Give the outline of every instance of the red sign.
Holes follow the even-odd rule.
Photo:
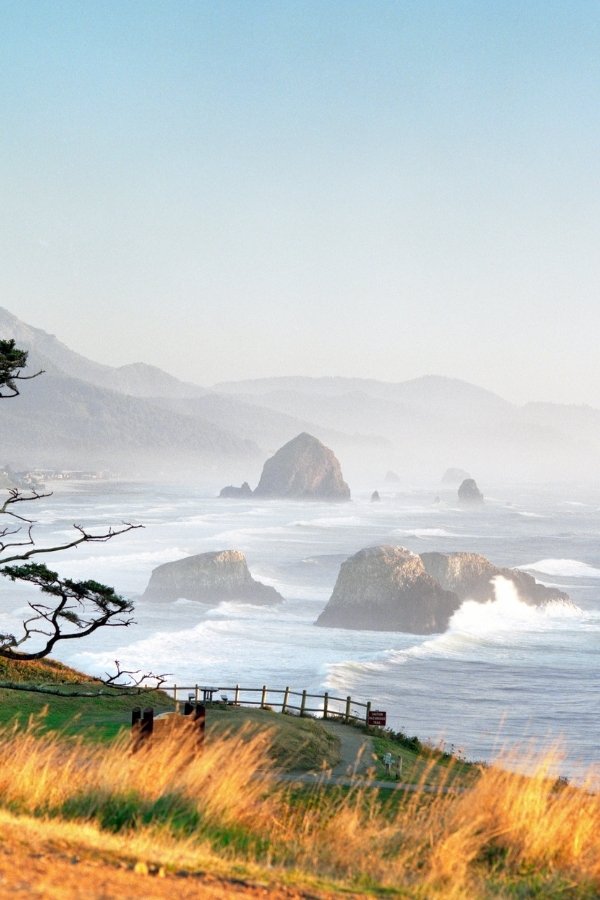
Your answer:
[[[386,725],[386,711],[378,710],[370,710],[368,714],[367,725],[370,726],[377,726],[382,727]]]

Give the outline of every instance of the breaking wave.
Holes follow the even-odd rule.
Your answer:
[[[447,631],[442,634],[424,638],[418,643],[405,648],[387,650],[367,661],[346,661],[328,667],[328,686],[335,688],[348,683],[355,684],[365,677],[387,673],[396,666],[405,664],[411,659],[437,658],[452,659],[480,659],[490,650],[503,650],[509,645],[514,648],[519,644],[519,635],[550,632],[566,628],[572,629],[573,623],[582,621],[585,615],[575,604],[556,601],[540,606],[533,606],[521,601],[514,583],[499,576],[494,579],[495,599],[485,603],[466,599],[451,618]]]
[[[600,577],[600,569],[596,568],[578,560],[568,559],[544,559],[528,564],[519,566],[520,569],[531,570],[553,576],[583,578],[596,578]]]

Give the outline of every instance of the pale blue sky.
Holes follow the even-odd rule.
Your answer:
[[[261,2],[137,2],[133,0],[0,0],[1,189],[0,304],[91,357],[115,365],[142,359],[207,386],[217,380],[283,374],[369,376],[395,381],[433,373],[465,378],[516,400],[551,399],[600,405],[599,344],[600,2],[353,2]]]

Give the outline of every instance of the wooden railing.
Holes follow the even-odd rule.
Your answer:
[[[288,686],[284,688],[252,687],[244,687],[239,684],[219,687],[195,684],[191,686],[162,684],[161,690],[172,696],[176,708],[183,702],[190,700],[195,703],[203,702],[209,705],[228,705],[272,709],[279,712],[301,715],[319,715],[325,719],[335,719],[347,722],[361,722],[367,724],[372,701],[363,702],[355,700],[350,696],[339,697],[327,692],[322,694],[310,693],[306,690],[299,691],[293,690]]]

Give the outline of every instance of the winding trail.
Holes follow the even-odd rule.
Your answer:
[[[329,770],[314,770],[309,772],[298,770],[280,774],[277,780],[288,782],[308,784],[319,784],[349,786],[428,793],[462,793],[464,788],[441,787],[434,785],[407,783],[391,779],[387,780],[377,780],[369,776],[369,770],[373,769],[376,756],[371,738],[350,725],[330,720],[321,720],[319,724],[340,740],[340,761]]]

